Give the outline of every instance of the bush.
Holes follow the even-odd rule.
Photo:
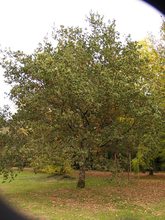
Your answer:
[[[73,170],[72,169],[70,165],[69,164],[66,164],[62,165],[58,166],[60,165],[48,165],[41,169],[40,171],[44,173],[46,173],[52,175],[56,174],[57,175],[63,175],[68,174],[68,175],[72,173]]]

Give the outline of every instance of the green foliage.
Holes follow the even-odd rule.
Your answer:
[[[143,154],[140,152],[138,152],[137,154],[137,158],[136,156],[132,161],[132,166],[133,170],[135,173],[139,173],[140,171],[140,166],[145,167],[145,162],[144,161]]]
[[[70,175],[73,171],[73,170],[69,164],[63,164],[65,165],[58,166],[48,165],[40,170],[38,170],[44,173],[46,173],[52,175],[56,174],[59,175],[63,175],[67,174]]]
[[[153,143],[157,145],[162,111],[157,99],[158,90],[154,89],[158,84],[160,69],[158,67],[160,62],[156,62],[156,66],[148,54],[141,50],[139,43],[132,41],[129,37],[125,39],[124,43],[120,41],[120,35],[116,30],[115,21],[105,23],[104,18],[97,14],[91,13],[87,20],[90,27],[84,30],[78,27],[70,27],[66,28],[62,26],[58,29],[54,30],[53,37],[50,42],[47,40],[36,49],[33,54],[27,55],[20,51],[15,52],[11,51],[4,51],[1,65],[5,71],[5,76],[8,82],[13,84],[10,96],[18,107],[18,111],[12,118],[10,134],[11,140],[9,146],[12,152],[14,147],[17,157],[17,163],[21,166],[28,164],[34,167],[43,167],[49,165],[59,164],[61,160],[68,160],[80,167],[88,167],[93,158],[97,157],[98,164],[94,167],[102,166],[104,162],[105,153],[111,152],[112,155],[121,154],[125,155],[132,152],[136,155],[138,146],[143,143],[143,138],[148,141],[147,145],[143,144],[149,149],[153,148]],[[158,59],[157,52],[153,59]],[[156,78],[156,71],[159,71]]]

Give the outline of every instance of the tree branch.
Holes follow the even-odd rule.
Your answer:
[[[135,124],[135,122],[121,135],[122,136],[126,134],[132,129]],[[103,144],[102,144],[98,147],[104,147],[105,146],[111,142],[115,141],[114,140],[110,139],[108,140]],[[118,140],[119,142],[119,139]]]

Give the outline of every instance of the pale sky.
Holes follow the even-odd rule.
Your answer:
[[[153,8],[138,0],[0,0],[0,47],[2,48],[9,47],[14,50],[22,50],[28,53],[32,52],[43,39],[46,34],[51,33],[53,25],[58,26],[62,24],[68,26],[85,26],[85,19],[91,10],[105,16],[106,20],[111,19],[109,20],[116,19],[117,29],[121,34],[131,34],[133,40],[139,40],[146,37],[147,33],[151,33],[154,35],[158,35],[161,23],[161,14]],[[0,68],[0,108],[5,104],[10,104],[12,109],[15,109],[4,94],[4,92],[9,92],[9,87],[4,83],[3,72]]]

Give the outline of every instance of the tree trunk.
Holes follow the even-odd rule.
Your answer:
[[[118,165],[117,156],[115,152],[114,156],[115,162],[115,173],[119,172],[118,171]]]
[[[127,172],[128,182],[130,179],[130,173],[132,172],[131,163],[131,153],[129,151],[128,156],[128,168]]]
[[[85,188],[85,166],[83,165],[84,166],[80,166],[79,175],[79,177],[77,185],[78,188]]]
[[[152,175],[150,176],[154,175],[154,171],[153,168],[150,168],[149,171],[149,175]]]

